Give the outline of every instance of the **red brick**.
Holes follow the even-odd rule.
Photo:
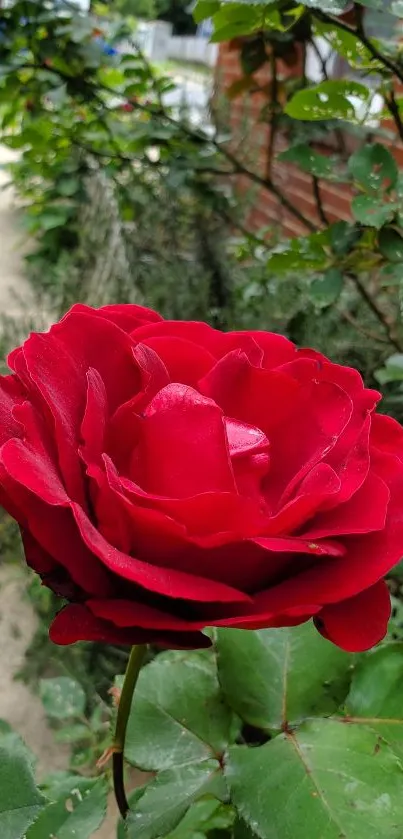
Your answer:
[[[257,84],[267,89],[262,93],[248,94],[235,98],[230,104],[230,127],[235,137],[230,149],[252,170],[263,177],[266,171],[270,131],[270,125],[261,121],[262,109],[268,102],[270,75],[270,67],[267,62],[256,75]],[[294,215],[285,209],[274,195],[254,184],[246,175],[233,180],[237,190],[250,200],[250,208],[247,214],[248,224],[255,229],[272,224],[280,224],[287,235],[306,235],[307,229]],[[288,139],[279,133],[276,138],[271,177],[293,206],[309,219],[320,226],[311,176],[291,164],[278,160],[278,153],[288,147]],[[336,184],[321,180],[320,187],[323,208],[330,221],[351,219],[351,200],[354,193],[350,184]],[[220,46],[216,80],[219,90],[224,91],[236,80],[242,77],[238,51],[229,48],[227,43]],[[338,148],[338,138],[336,132],[330,132],[324,141],[313,146],[320,152],[327,155],[333,154]],[[383,137],[379,140],[386,144],[394,155],[398,165],[403,167],[403,146],[395,136],[388,141]],[[287,78],[301,75],[301,61],[291,68],[278,61],[278,75]],[[351,154],[361,143],[356,137],[346,132],[344,138],[347,153]],[[381,125],[396,135],[394,123],[388,118]],[[398,95],[403,95],[403,84],[395,88]]]

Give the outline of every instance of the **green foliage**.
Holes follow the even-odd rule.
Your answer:
[[[351,155],[348,165],[351,174],[356,183],[369,193],[374,193],[378,194],[381,189],[389,192],[396,186],[398,177],[398,170],[397,165],[390,151],[384,146],[378,143],[370,145],[366,145]]]
[[[402,817],[403,719],[400,697],[403,675],[403,642],[388,641],[372,652],[354,656],[340,651],[319,635],[311,623],[299,627],[253,631],[219,630],[210,651],[164,652],[143,668],[130,715],[126,757],[135,768],[153,770],[130,796],[130,809],[125,828],[119,824],[118,838],[156,839],[247,839],[253,836],[266,838],[359,839],[367,833],[383,839],[398,839]],[[97,778],[70,773],[57,773],[35,788],[32,771],[32,755],[5,724],[0,725],[0,743],[7,772],[18,763],[18,795],[28,795],[29,803],[15,822],[22,825],[20,833],[5,833],[7,839],[53,839],[89,839],[105,817],[109,773]],[[63,723],[70,726],[72,713],[79,714],[78,701],[68,710]],[[10,796],[9,787],[0,787],[0,819],[5,795]],[[21,778],[28,778],[26,789]]]
[[[156,839],[167,834],[178,826],[192,804],[206,795],[221,798],[226,796],[226,788],[222,777],[219,763],[214,760],[207,760],[202,763],[176,767],[160,772],[155,780],[148,784],[140,797],[136,797],[135,807],[127,818],[127,836],[131,839]]]
[[[35,785],[32,766],[33,758],[28,752],[21,740],[1,722],[0,729],[0,824],[1,836],[5,839],[23,839],[28,829],[46,805],[46,799]]]
[[[237,809],[250,828],[259,836],[269,839],[280,836],[284,839],[337,839],[342,836],[351,839],[360,839],[367,832],[372,836],[384,839],[398,839],[403,809],[401,795],[403,768],[392,749],[371,729],[362,726],[346,725],[343,721],[321,719],[306,723],[293,733],[281,735],[271,742],[253,750],[238,746],[230,750],[226,773],[226,777]]]
[[[79,683],[70,677],[63,676],[42,679],[40,683],[40,693],[45,712],[55,732],[55,740],[60,743],[67,744],[71,750],[71,768],[77,771],[85,769],[92,771],[97,761],[108,746],[111,711],[107,704],[99,700],[94,702],[94,695],[91,703],[87,703],[85,691]]]
[[[144,770],[160,771],[188,764],[201,764],[224,752],[233,735],[234,722],[233,715],[220,694],[215,665],[210,654],[194,652],[192,656],[182,653],[171,653],[161,654],[142,671],[136,691],[133,710],[128,727],[125,753],[127,760],[135,766]],[[197,683],[198,701],[194,701],[195,682]]]
[[[301,170],[318,178],[323,178],[327,180],[347,180],[341,174],[337,172],[338,159],[333,156],[326,156],[317,152],[306,143],[300,143],[291,146],[285,151],[279,154],[279,159],[288,162],[295,163]]]
[[[139,697],[135,699],[130,718],[131,732],[143,730],[144,751],[137,734],[135,751],[129,746],[130,759],[137,767],[153,767],[158,774],[132,796],[127,831],[129,837],[182,836],[187,824],[203,836],[209,832],[202,823],[197,830],[193,817],[199,804],[201,816],[205,803],[214,801],[227,820],[225,836],[237,838],[250,834],[269,839],[353,837],[359,839],[367,832],[388,839],[398,839],[402,815],[402,744],[403,718],[399,696],[403,671],[403,644],[389,642],[371,653],[354,657],[337,649],[318,635],[311,623],[288,629],[254,631],[218,630],[214,650],[201,653],[165,653],[143,670]],[[206,672],[213,676],[217,662],[214,693],[217,698],[217,676],[222,692],[221,701],[232,707],[240,723],[230,726],[220,738],[206,734],[206,721],[213,709],[206,697]],[[158,697],[159,713],[167,716],[166,726],[156,723],[155,710],[143,711],[148,686],[152,707]],[[203,736],[205,752],[189,750],[189,739]],[[162,748],[153,733],[157,727],[162,741]],[[241,822],[232,823],[234,810]]]
[[[357,98],[359,105],[367,105],[370,99],[370,90],[359,82],[347,80],[339,81],[324,81],[319,84],[297,92],[290,100],[287,105],[285,111],[290,117],[307,121],[338,119],[360,124],[362,118],[354,102]]]
[[[239,54],[239,77],[229,94],[264,103],[260,116],[262,126],[269,121],[273,143],[258,155],[247,131],[242,141],[231,133],[215,100],[216,126],[196,126],[191,114],[165,104],[173,82],[150,64],[135,43],[133,24],[101,5],[85,17],[67,5],[20,0],[0,11],[0,124],[2,142],[19,154],[8,170],[24,207],[24,226],[34,243],[26,260],[31,279],[57,312],[79,299],[95,304],[140,300],[172,318],[201,318],[220,328],[273,329],[361,370],[369,385],[381,384],[387,410],[403,417],[403,333],[400,316],[403,250],[402,181],[393,155],[390,131],[376,131],[371,110],[375,92],[383,95],[384,111],[402,137],[401,102],[393,94],[396,78],[402,78],[401,47],[367,34],[359,10],[382,8],[381,0],[356,3],[355,19],[346,0],[246,2],[198,1],[194,20],[213,19],[215,41],[232,40]],[[391,582],[395,600],[391,642],[356,658],[337,650],[307,625],[288,630],[217,631],[212,651],[161,653],[142,670],[129,722],[125,755],[129,766],[152,773],[132,795],[126,829],[119,827],[119,838],[140,839],[360,839],[365,836],[399,839],[403,820],[401,683],[403,676],[402,584],[397,575]],[[107,693],[116,673],[124,671],[127,651],[89,644],[51,653],[46,631],[56,607],[53,595],[34,581],[30,590],[42,622],[23,672],[39,689],[57,740],[72,748],[71,771],[35,786],[31,758],[18,737],[1,725],[0,833],[8,839],[88,839],[102,822],[111,779],[108,765],[99,777],[96,762],[110,744],[110,724],[115,716]],[[313,85],[300,64],[314,36],[324,38],[350,67],[344,79],[325,78]],[[261,190],[276,198],[289,219],[305,225],[307,234],[287,240],[278,226],[255,231],[249,212]],[[299,169],[310,212],[303,216],[277,176],[277,162]],[[336,182],[338,191],[351,190],[351,219],[333,222],[334,212],[323,199],[325,182]],[[174,4],[135,11],[135,0],[125,0],[124,15],[155,13],[170,17]],[[390,3],[391,14],[403,17],[401,2]],[[5,519],[0,534],[6,552],[9,538]],[[241,200],[236,188],[238,174],[246,186]]]
[[[85,708],[85,693],[82,687],[72,679],[68,677],[59,677],[57,678],[42,680],[40,686],[40,694],[46,712],[49,717],[56,720],[64,720],[82,716]]]
[[[106,814],[107,798],[107,784],[103,778],[91,779],[66,773],[57,773],[44,782],[41,786],[47,797],[51,802],[42,812],[37,820],[28,831],[26,839],[51,839],[56,836],[60,839],[90,839],[101,824]]]
[[[218,672],[221,686],[228,702],[244,721],[254,727],[271,733],[280,731],[285,722],[293,725],[310,716],[332,713],[337,709],[345,695],[353,657],[324,641],[309,623],[298,629],[262,630],[254,632],[219,630],[217,636]],[[309,666],[315,660],[315,667]]]

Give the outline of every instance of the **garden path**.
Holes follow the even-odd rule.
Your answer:
[[[25,593],[25,581],[20,569],[9,565],[1,567],[0,555],[0,719],[6,720],[20,734],[37,757],[37,770],[39,778],[51,771],[66,769],[68,762],[68,749],[55,742],[52,732],[47,723],[40,699],[32,693],[28,687],[20,681],[15,680],[15,675],[22,666],[25,652],[34,634],[37,624],[36,615]],[[7,149],[0,147],[0,315],[19,318],[22,308],[29,307],[32,297],[28,283],[24,276],[23,253],[24,241],[19,223],[18,213],[12,189],[1,189],[9,180],[9,175],[1,167],[13,157]],[[115,839],[116,815],[112,801],[110,816],[92,839]]]

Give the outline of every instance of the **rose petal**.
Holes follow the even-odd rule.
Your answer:
[[[381,641],[386,634],[391,611],[391,605],[389,591],[384,581],[380,581],[354,597],[325,607],[314,619],[316,626],[321,633],[326,638],[348,652],[360,652],[369,649]]]
[[[204,629],[205,622],[185,620],[179,616],[174,615],[143,603],[121,599],[108,599],[106,600],[87,600],[86,605],[96,617],[109,621],[118,627],[133,627],[145,629],[178,631],[192,631]]]
[[[139,389],[141,383],[137,365],[133,361],[134,344],[130,336],[110,320],[96,314],[91,309],[87,312],[72,310],[58,323],[53,326],[47,335],[34,335],[24,344],[24,352],[26,356],[28,351],[31,358],[39,338],[53,354],[56,345],[61,348],[64,354],[73,360],[79,372],[79,380],[69,381],[69,388],[65,387],[66,381],[65,370],[61,376],[61,361],[55,364],[55,369],[52,371],[57,398],[62,385],[65,400],[71,399],[71,391],[78,389],[82,393],[86,383],[83,374],[90,368],[96,369],[103,380],[108,396],[111,412],[134,395]],[[34,368],[35,377],[38,381],[46,371]],[[31,339],[35,341],[31,347]]]
[[[140,326],[150,323],[162,321],[162,317],[155,311],[139,305],[138,304],[114,304],[104,306],[96,310],[78,304],[73,308],[75,312],[78,308],[88,310],[111,321],[127,332],[131,332]]]
[[[226,334],[214,329],[205,323],[193,321],[163,321],[158,323],[148,324],[138,328],[133,336],[134,339],[143,342],[154,337],[176,337],[200,346],[211,353],[216,357],[219,357],[225,349],[225,335]]]
[[[272,459],[269,480],[266,493],[268,498],[273,500],[281,488],[280,507],[291,499],[299,484],[312,469],[329,454],[344,431],[352,413],[353,405],[349,396],[337,386],[329,382],[314,380],[304,391],[304,403],[300,407],[301,413],[295,415],[280,428],[270,439],[272,446]]]
[[[340,480],[332,468],[324,463],[318,463],[304,479],[297,491],[296,497],[279,509],[278,513],[270,518],[266,524],[264,531],[265,535],[278,534],[291,534],[297,530],[326,505],[327,501],[340,491]]]
[[[170,381],[189,385],[195,387],[198,381],[215,363],[215,357],[207,350],[191,341],[174,336],[152,336],[144,340],[144,344],[154,350],[165,366],[168,372]]]
[[[282,335],[265,331],[251,330],[246,333],[238,332],[228,333],[232,337],[233,347],[240,346],[243,351],[245,345],[241,342],[241,338],[252,338],[254,341],[263,352],[261,366],[267,369],[273,369],[291,360],[295,355],[297,350],[294,344]],[[231,349],[228,341],[227,352]],[[251,363],[256,363],[251,357],[250,359]]]
[[[138,368],[140,376],[139,389],[132,398],[120,405],[115,412],[108,426],[107,441],[107,450],[111,455],[114,462],[121,471],[127,472],[132,452],[138,441],[139,427],[139,415],[159,391],[169,383],[169,374],[164,364],[154,350],[143,344],[137,344],[133,349],[133,357]]]
[[[252,366],[244,352],[234,350],[221,359],[199,383],[199,388],[202,393],[211,398],[222,408],[226,416],[234,418],[261,429],[271,441],[272,430],[298,411],[300,386],[292,378],[280,373]]]
[[[308,531],[304,534],[304,538],[315,540],[323,537],[367,533],[383,529],[385,525],[390,494],[389,490],[384,481],[374,473],[369,473],[364,483],[351,499],[327,512],[319,513],[309,527]]]
[[[84,605],[72,604],[67,606],[57,614],[50,628],[49,636],[52,641],[60,645],[66,645],[81,641],[97,641],[120,645],[132,645],[148,643],[154,643],[171,648],[186,649],[209,647],[211,643],[210,639],[200,632],[165,632],[128,628],[119,628],[108,622],[94,616]]]
[[[85,405],[85,380],[76,362],[66,348],[48,334],[42,335],[33,334],[25,343],[21,352],[13,354],[9,360],[25,386],[28,398],[37,408],[37,412],[47,419],[49,426],[48,437],[55,440],[58,460],[65,485],[70,496],[85,506],[85,497],[80,463],[78,456],[78,433]],[[67,380],[70,384],[69,388],[65,387]]]
[[[304,623],[320,612],[321,607],[313,604],[298,608],[291,608],[279,613],[267,613],[259,618],[253,615],[237,616],[230,616],[223,618],[219,618],[213,622],[213,626],[225,626],[231,628],[249,630],[290,626],[295,626]]]
[[[150,632],[136,628],[120,628],[98,618],[82,604],[71,604],[66,606],[56,615],[50,628],[49,635],[52,642],[61,645],[67,645],[81,641],[96,641],[106,643],[122,645],[131,645],[147,643],[150,639]]]
[[[109,570],[120,577],[135,583],[147,590],[176,599],[193,600],[197,602],[247,602],[251,599],[244,593],[222,583],[204,578],[202,575],[188,574],[174,568],[159,567],[150,563],[142,561],[117,550],[107,542],[91,523],[77,504],[71,504],[73,513],[82,538],[87,547],[96,555]]]
[[[79,450],[81,455],[86,463],[98,463],[100,460],[105,447],[105,437],[109,410],[107,396],[105,387],[100,375],[97,370],[90,368],[86,374],[87,380],[87,397],[85,410],[83,420],[81,424],[81,435],[82,445]]]
[[[231,458],[236,458],[261,452],[266,452],[269,446],[269,442],[265,434],[258,428],[241,422],[237,420],[225,418],[225,428],[227,436],[229,452]]]
[[[385,415],[375,414],[372,419],[370,440],[371,446],[383,453],[399,457],[400,460],[403,460],[403,428],[396,420],[391,417]]]
[[[136,454],[134,480],[147,492],[174,498],[182,498],[209,491],[235,491],[235,484],[230,462],[222,413],[212,400],[207,399],[185,385],[171,384],[161,390],[147,408],[141,428],[141,438]]]
[[[16,418],[13,409],[20,404],[26,399],[25,391],[21,383],[15,375],[9,375],[5,376],[0,376],[0,446],[9,439],[13,437],[21,437],[23,434],[23,429],[20,422]]]

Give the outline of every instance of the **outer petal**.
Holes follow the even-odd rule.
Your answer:
[[[134,304],[117,304],[107,305],[96,309],[80,303],[74,305],[65,315],[61,322],[71,314],[80,313],[89,314],[98,317],[102,317],[114,323],[126,332],[130,333],[137,328],[146,324],[161,321],[162,317],[156,312],[148,308]]]
[[[183,632],[200,630],[204,628],[206,622],[199,620],[195,621],[187,620],[168,612],[141,602],[122,599],[107,599],[105,600],[89,600],[85,604],[95,616],[108,621],[119,627],[131,627],[155,630],[163,630]]]
[[[201,575],[187,573],[173,568],[160,567],[127,555],[111,546],[102,536],[91,523],[78,505],[72,505],[74,516],[82,538],[87,547],[100,559],[105,566],[117,576],[137,584],[149,591],[164,595],[171,598],[189,600],[200,602],[228,602],[237,603],[250,601],[249,596],[228,585],[212,580],[207,579]]]
[[[375,414],[372,419],[370,441],[372,446],[382,453],[399,457],[400,460],[403,460],[403,428],[396,420],[391,417],[385,415]]]
[[[343,649],[349,652],[359,652],[369,649],[381,641],[386,634],[391,611],[390,594],[384,581],[380,581],[372,587],[349,599],[325,607],[314,619],[316,625],[321,634]]]
[[[23,436],[23,428],[20,422],[16,418],[14,411],[15,406],[21,404],[26,398],[26,393],[22,384],[15,375],[9,375],[5,376],[0,376],[0,446],[9,439],[13,437],[19,437]]]
[[[209,638],[200,632],[177,633],[117,627],[114,624],[96,617],[91,611],[81,604],[72,604],[67,606],[58,613],[51,626],[49,635],[52,641],[60,645],[66,645],[81,641],[96,641],[121,645],[131,645],[149,643],[155,643],[172,648],[193,648],[208,647],[211,643]]]

